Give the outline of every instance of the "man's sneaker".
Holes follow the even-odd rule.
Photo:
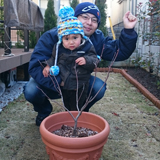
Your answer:
[[[36,119],[36,125],[39,126],[40,126],[41,123],[46,117],[37,116]]]

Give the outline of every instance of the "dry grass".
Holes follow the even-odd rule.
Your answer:
[[[107,83],[108,84],[108,88],[105,95],[103,99],[98,102],[91,108],[90,112],[96,113],[104,118],[109,122],[111,130],[108,141],[104,147],[102,155],[100,160],[141,160],[145,159],[150,160],[158,160],[160,156],[160,111],[147,99],[132,85],[125,79],[119,74],[111,73],[109,79]],[[25,100],[22,94],[18,99],[14,101],[4,108],[0,115],[0,160],[48,160],[49,158],[45,151],[45,147],[43,143],[39,132],[39,128],[35,124],[35,120],[36,114],[33,109],[32,105]],[[61,111],[62,109],[53,104],[53,113],[51,114]],[[106,74],[107,73],[98,73],[98,77],[104,79]]]

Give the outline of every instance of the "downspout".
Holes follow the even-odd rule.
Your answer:
[[[137,7],[135,7],[135,16],[137,13]],[[135,6],[137,6],[137,0],[135,0]]]
[[[108,17],[109,19],[110,25],[113,38],[114,41],[116,39],[115,35],[112,24],[110,16]]]
[[[132,0],[132,14],[134,14],[133,10],[134,8],[134,0]]]
[[[41,0],[39,0],[39,4],[38,4],[41,9]]]

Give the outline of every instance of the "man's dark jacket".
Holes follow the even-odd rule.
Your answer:
[[[103,33],[99,30],[97,29],[93,35],[90,38],[95,48],[97,55],[101,55],[103,47],[104,46],[103,54],[102,55],[102,59],[110,61],[112,61],[113,58],[118,49],[119,50],[118,55],[116,59],[116,61],[122,61],[128,59],[135,49],[136,48],[137,34],[134,30],[135,29],[123,29],[119,38],[119,40],[113,40],[109,37],[104,37]],[[49,59],[51,57],[53,48],[56,43],[58,42],[57,29],[58,28],[53,28],[42,35],[38,41],[37,45],[36,45],[32,54],[31,57],[29,64],[29,73],[34,79],[37,83],[46,87],[46,88],[54,90],[54,86],[52,81],[51,81],[50,77],[44,77],[42,73],[42,69],[43,69],[40,63],[44,61]]]

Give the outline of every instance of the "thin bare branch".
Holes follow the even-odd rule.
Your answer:
[[[104,82],[100,89],[99,90],[94,96],[94,97],[90,99],[89,104],[92,100],[93,102],[93,100],[98,94],[99,93],[106,83],[109,77],[109,74],[111,70],[111,67],[115,61],[118,55],[119,51],[118,49],[117,51],[114,55],[113,60],[110,62],[113,62],[109,65],[108,69],[109,68],[107,75],[107,77],[106,77]]]
[[[79,89],[78,85],[79,87],[78,78],[76,67],[76,62],[74,68],[76,76],[77,85],[76,89],[77,87],[76,92],[76,107],[78,112],[79,110],[78,101],[79,103],[78,94],[78,87]]]
[[[50,75],[49,76],[52,81],[54,85],[57,90],[57,91],[60,95],[63,103],[63,106],[59,104],[59,103],[52,100],[50,101],[52,101],[64,108],[69,113],[73,119],[75,123],[74,122],[74,127],[73,136],[76,132],[77,124],[78,119],[82,112],[87,106],[99,93],[102,89],[106,83],[109,77],[109,72],[110,74],[111,67],[115,61],[118,55],[119,51],[118,49],[117,51],[114,55],[112,60],[108,68],[109,68],[107,75],[103,84],[96,94],[93,96],[95,97],[91,97],[91,93],[96,79],[97,72],[95,69],[95,75],[90,91],[85,103],[84,104],[81,109],[80,111],[79,108],[78,103],[81,96],[84,90],[85,89],[83,89],[81,94],[79,98],[78,95],[78,77],[76,67],[76,62],[74,67],[75,71],[77,84],[76,97],[76,105],[78,112],[77,116],[75,117],[73,116],[69,110],[65,107],[63,97],[60,86],[57,81],[56,77],[54,75],[54,78],[56,82],[56,83],[55,85],[55,83]],[[49,99],[50,99],[44,92],[43,90],[39,88],[45,96]],[[101,52],[101,58],[104,50],[104,46],[103,44],[102,54]],[[98,62],[96,65],[95,63],[95,68],[97,68],[97,67]],[[39,61],[41,65],[42,66],[43,66],[41,62]],[[58,87],[56,87],[56,85],[57,84]]]

